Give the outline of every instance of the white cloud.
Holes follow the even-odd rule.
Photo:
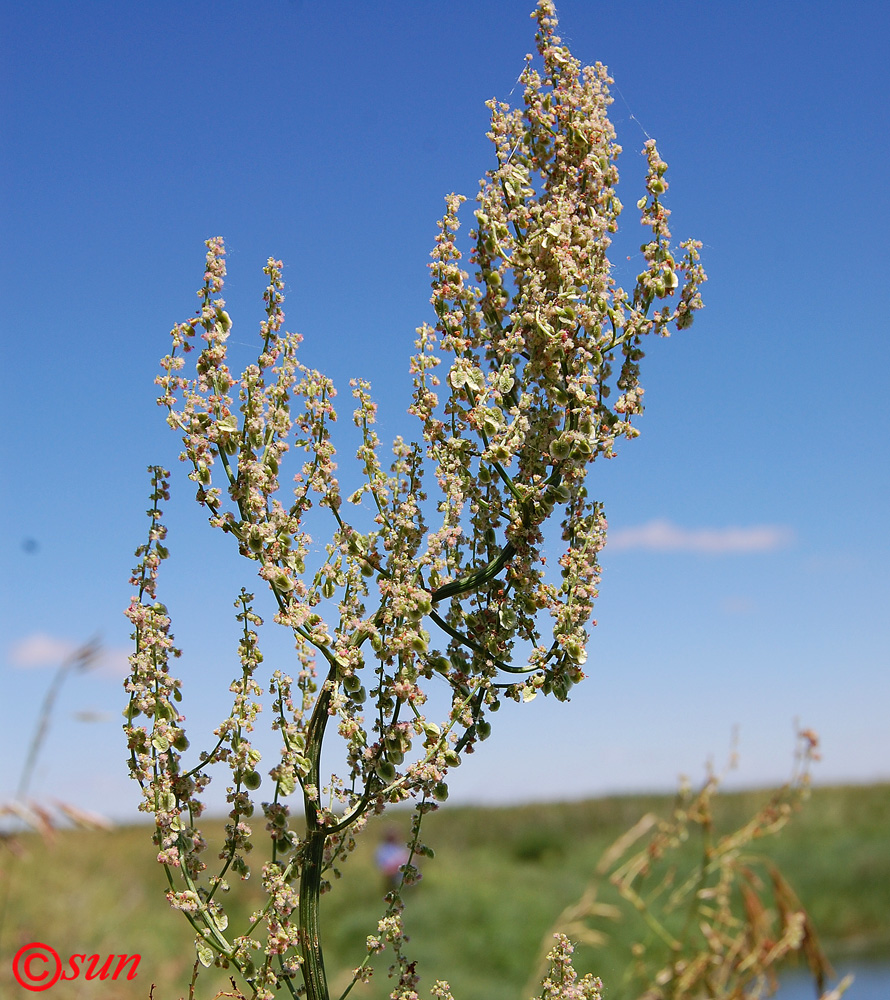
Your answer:
[[[79,642],[42,633],[34,633],[19,640],[8,649],[7,660],[12,666],[25,669],[47,667],[57,667],[83,653],[90,668],[106,676],[125,677],[129,670],[127,659],[131,650],[117,647],[109,647],[94,639],[87,643]],[[89,655],[89,649],[94,650],[93,656]]]
[[[11,647],[8,654],[9,662],[15,666],[24,668],[50,666],[57,666],[77,652],[79,644],[68,640],[50,636],[43,633],[35,633],[20,640]]]
[[[107,676],[122,678],[127,676],[130,671],[129,657],[135,650],[131,647],[102,647],[98,659],[98,665],[100,672]]]
[[[726,613],[731,615],[744,616],[751,615],[757,611],[757,603],[748,597],[737,596],[724,598],[721,602],[721,609]]]
[[[607,544],[609,551],[640,549],[652,551],[693,552],[717,554],[773,551],[786,546],[793,540],[793,532],[787,527],[768,525],[744,527],[708,528],[690,529],[681,527],[661,518],[639,526],[619,529],[609,532]]]

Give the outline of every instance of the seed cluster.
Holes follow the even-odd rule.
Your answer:
[[[223,239],[209,239],[198,315],[174,327],[158,384],[169,424],[182,436],[184,459],[211,524],[230,536],[274,597],[274,621],[293,635],[295,676],[276,670],[263,679],[255,598],[243,589],[236,600],[241,671],[231,684],[233,707],[191,769],[182,762],[187,747],[168,614],[156,597],[157,569],[167,553],[159,503],[168,498],[168,472],[154,467],[149,538],[140,549],[129,616],[136,632],[127,723],[131,770],[157,823],[158,858],[171,874],[170,902],[193,921],[201,962],[235,966],[263,998],[303,977],[309,997],[326,996],[318,926],[318,897],[369,816],[410,798],[419,804],[405,881],[420,877],[412,858],[430,852],[420,840],[420,817],[448,796],[447,775],[491,732],[491,718],[504,700],[528,701],[543,693],[565,701],[582,674],[607,525],[601,506],[587,495],[586,474],[593,460],[613,457],[618,439],[635,437],[644,393],[639,381],[643,337],[690,325],[704,278],[694,240],[675,257],[663,203],[666,165],[650,141],[645,194],[637,204],[650,237],[640,250],[646,266],[629,293],[616,284],[607,253],[621,211],[607,72],[600,64],[583,69],[557,37],[553,3],[541,0],[536,11],[538,63],[527,57],[522,107],[489,101],[495,164],[481,183],[465,271],[458,235],[462,196],[449,195],[430,264],[435,323],[420,326],[412,359],[414,440],[396,438],[388,458],[375,431],[376,407],[368,381],[352,381],[361,486],[343,497],[333,438],[335,388],[330,379],[296,360],[300,336],[284,332],[282,263],[269,258],[258,360],[236,377],[228,367],[227,341],[234,326],[222,295],[226,271]],[[269,899],[245,935],[229,939],[220,898],[231,876],[250,876],[257,804],[262,810],[269,859],[260,874]],[[228,766],[230,816],[218,874],[208,877],[200,831],[201,794],[216,764]],[[389,944],[400,997],[416,997],[414,965],[402,956],[401,898],[397,891],[368,946],[368,958]],[[269,693],[281,754],[264,770],[251,738],[264,689]],[[322,744],[329,723],[347,747],[340,775],[322,772]],[[332,534],[316,564],[306,516],[316,507],[329,511]],[[450,710],[437,723],[425,706],[433,685],[450,691]],[[290,452],[298,456],[287,497],[278,478]],[[546,996],[596,996],[594,985],[578,985]],[[306,822],[299,830],[291,811],[296,796]],[[561,942],[554,953],[555,970],[568,956]],[[357,980],[371,975],[367,961],[354,972]],[[186,356],[197,349],[193,371],[186,372]]]

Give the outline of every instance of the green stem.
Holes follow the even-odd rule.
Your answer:
[[[483,567],[460,579],[451,582],[439,588],[430,596],[433,603],[477,589],[494,579],[500,571],[509,561],[516,552],[512,542],[507,541],[497,557]]]
[[[309,832],[303,850],[303,866],[301,876],[299,900],[299,918],[301,933],[301,949],[304,961],[302,968],[307,1000],[329,1000],[329,995],[319,934],[319,922],[318,915],[323,856],[327,832],[322,828]]]
[[[330,1000],[319,933],[319,904],[325,842],[329,834],[327,828],[319,824],[317,804],[320,785],[320,767],[322,746],[328,714],[334,668],[331,672],[316,703],[307,731],[306,743],[310,766],[303,787],[314,786],[314,797],[304,793],[304,805],[306,821],[306,837],[301,849],[302,870],[301,874],[298,911],[300,930],[300,942],[303,959],[302,971],[308,1000]]]

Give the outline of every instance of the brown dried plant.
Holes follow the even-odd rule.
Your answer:
[[[712,772],[697,792],[684,784],[668,819],[648,813],[604,852],[592,880],[579,900],[562,912],[552,928],[595,950],[614,944],[606,928],[609,922],[630,920],[633,929],[622,936],[629,941],[623,977],[609,982],[612,1000],[752,1000],[776,992],[778,972],[799,956],[805,959],[821,1000],[835,1000],[843,994],[849,979],[827,993],[826,984],[833,974],[810,918],[791,886],[768,856],[753,849],[756,841],[780,833],[809,794],[809,765],[817,758],[818,737],[805,729],[800,734],[794,774],[747,822],[727,833],[720,833],[715,803],[721,778]],[[615,903],[599,898],[601,894],[617,898]]]
[[[59,827],[65,825],[83,829],[110,829],[112,825],[105,817],[60,800],[35,800],[30,795],[33,775],[37,760],[50,729],[54,707],[63,683],[69,675],[83,673],[91,669],[100,657],[103,648],[98,638],[91,638],[68,655],[57,668],[44,696],[19,779],[14,797],[0,803],[0,939],[2,939],[18,859],[25,853],[24,834],[38,833],[44,846],[51,844]]]

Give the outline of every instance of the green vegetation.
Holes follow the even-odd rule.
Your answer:
[[[669,796],[618,796],[575,803],[488,809],[448,807],[428,818],[424,837],[436,850],[435,860],[425,860],[421,885],[405,891],[410,903],[406,916],[409,955],[422,973],[421,993],[438,977],[447,977],[460,1000],[495,1000],[524,997],[545,939],[560,914],[581,897],[604,850],[647,812],[669,815],[673,801]],[[19,945],[44,941],[61,953],[141,953],[142,965],[134,983],[102,983],[102,1000],[147,999],[150,983],[157,983],[153,1000],[178,1000],[189,977],[194,951],[190,931],[175,912],[163,909],[164,873],[148,850],[149,827],[129,827],[110,832],[66,831],[48,846],[35,836],[22,839],[23,853],[17,860],[4,850],[3,871],[14,875],[0,963],[0,995],[17,995],[10,985],[10,958]],[[774,860],[809,910],[831,960],[890,954],[890,784],[814,789],[807,804],[777,838],[766,838],[757,849]],[[328,946],[332,994],[346,986],[383,909],[381,879],[374,867],[372,852],[383,827],[367,836],[342,870],[351,891],[340,893],[338,884],[322,901],[322,919]],[[616,980],[616,960],[628,922],[606,920],[595,926],[610,936],[603,948],[579,947],[576,968]],[[761,808],[768,796],[764,791],[717,795],[714,805],[718,831],[737,828]],[[386,977],[386,954],[370,986],[357,985],[349,996],[369,999],[387,996],[392,984]],[[228,984],[220,970],[207,970],[201,977],[197,998],[207,1000]],[[75,987],[97,994],[97,985],[80,982],[54,986],[54,1000],[79,997]],[[387,825],[410,826],[410,813],[394,813]],[[597,899],[612,904],[618,896],[602,886]],[[256,885],[256,905],[263,899],[260,885]]]

